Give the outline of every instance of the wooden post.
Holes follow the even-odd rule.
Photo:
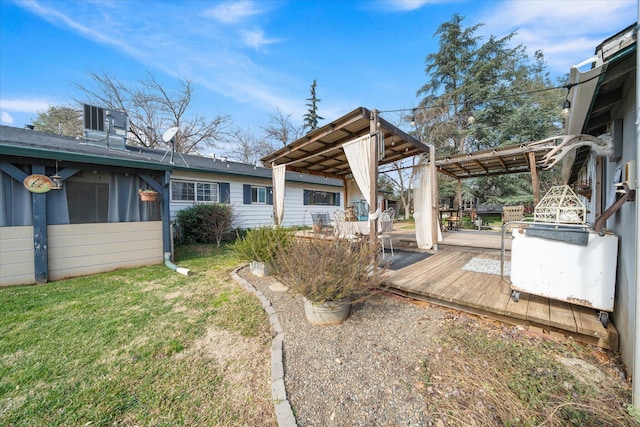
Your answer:
[[[438,228],[440,227],[439,220],[439,208],[437,174],[435,158],[435,145],[429,145],[429,169],[431,186],[432,208],[432,241],[434,250],[438,250]]]
[[[342,182],[343,180],[344,198],[343,204],[343,208],[346,212],[347,206],[347,202],[349,199],[347,179],[346,177],[343,177]]]
[[[378,202],[377,198],[378,192],[378,187],[377,183],[378,175],[378,110],[374,109],[371,111],[370,124],[370,135],[371,139],[370,144],[370,192],[369,196],[370,200],[369,212],[370,216],[376,213],[378,206]],[[370,243],[373,248],[377,243],[377,229],[378,219],[369,219]]]
[[[462,199],[462,191],[461,180],[462,179],[458,178],[457,185],[457,189],[458,209],[458,219],[459,223],[458,223],[461,227],[462,219],[463,206]]]
[[[34,245],[34,263],[35,281],[39,284],[48,282],[48,242],[46,209],[47,193],[32,193],[32,217]],[[42,165],[34,165],[32,169],[32,174],[45,174],[45,167]]]
[[[529,159],[531,174],[532,186],[534,202],[534,206],[537,206],[540,200],[540,195],[539,180],[536,165],[535,152],[529,152]]]

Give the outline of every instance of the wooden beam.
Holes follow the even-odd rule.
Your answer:
[[[478,160],[474,160],[473,163],[477,165],[477,166],[483,170],[488,173],[489,172],[487,168],[479,161]]]
[[[370,126],[369,130],[370,134],[370,142],[369,146],[370,152],[370,195],[369,218],[370,242],[372,249],[377,243],[377,226],[378,220],[371,217],[376,213],[378,206],[378,188],[377,184],[378,176],[378,149],[377,145],[379,140],[378,135],[378,110],[371,110]],[[375,259],[373,262],[377,262]]]
[[[534,202],[534,206],[537,206],[540,200],[540,187],[537,169],[536,164],[536,157],[534,152],[529,152],[529,161],[531,173],[532,186]]]
[[[429,145],[429,168],[431,188],[432,206],[431,205],[432,211],[431,213],[432,217],[432,231],[431,229],[433,249],[438,251],[438,239],[440,223],[439,222],[439,205],[438,192],[437,169],[435,158],[435,145]]]

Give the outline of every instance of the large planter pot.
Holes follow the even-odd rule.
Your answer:
[[[263,262],[255,261],[251,261],[250,264],[250,269],[251,273],[258,277],[262,277],[269,276],[271,273],[271,269],[269,265]]]
[[[317,303],[313,302],[303,297],[305,314],[308,322],[314,325],[333,325],[342,323],[347,319],[350,309],[350,303],[349,299],[345,299],[337,301],[328,301]]]
[[[140,200],[144,202],[155,202],[157,198],[158,194],[157,192],[153,191],[141,191],[143,192],[139,192]]]

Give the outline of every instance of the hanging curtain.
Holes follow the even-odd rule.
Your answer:
[[[17,181],[0,170],[0,226],[25,226],[32,225],[32,194],[24,186],[21,182]]]
[[[371,207],[370,192],[370,137],[368,134],[353,141],[343,144],[342,148],[344,151],[355,180],[364,198]]]
[[[47,193],[47,222],[49,225],[64,224],[70,224],[69,210],[68,207],[66,185],[63,184],[62,188],[59,190],[52,190]]]
[[[140,200],[138,190],[144,186],[138,176],[115,173],[110,173],[109,194],[108,222],[137,222],[143,220],[147,220],[147,209]]]
[[[272,168],[273,194],[273,212],[275,225],[282,225],[284,214],[284,203],[285,183],[286,165],[279,165]]]
[[[437,218],[434,218],[432,206],[433,206],[430,172],[427,164],[424,163],[414,166],[414,185],[413,194],[415,227],[417,246],[424,249],[430,249],[434,246],[432,229],[435,225],[437,229],[438,242],[442,240],[441,230],[437,223]]]

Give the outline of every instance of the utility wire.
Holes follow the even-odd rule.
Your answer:
[[[604,75],[606,73],[602,72],[583,81],[576,83],[570,83],[565,85],[550,87],[529,91],[521,92],[506,96],[497,96],[487,99],[487,101],[497,100],[509,97],[525,96],[548,91],[562,89],[567,89],[568,91],[575,86],[581,85]],[[421,106],[410,108],[406,108],[387,110],[379,110],[379,113],[386,113],[405,112],[410,111],[414,113],[419,110],[426,110],[446,106],[452,106],[456,103],[450,103],[446,104],[442,104],[426,106]]]

